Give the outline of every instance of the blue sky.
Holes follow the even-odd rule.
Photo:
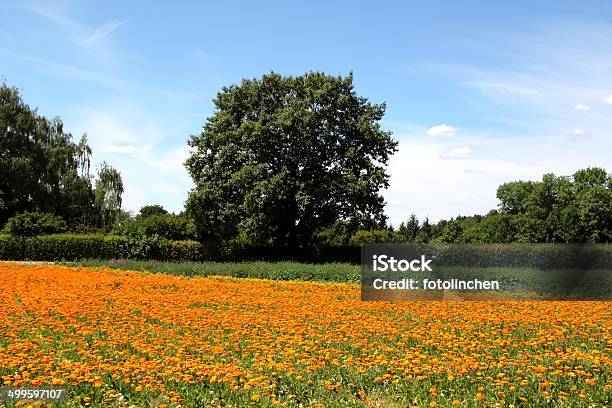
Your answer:
[[[25,101],[45,115],[62,117],[67,129],[77,137],[87,131],[97,164],[106,159],[123,173],[125,187],[124,208],[136,211],[145,203],[160,203],[173,212],[180,210],[192,184],[182,164],[188,153],[186,142],[213,112],[212,99],[220,87],[272,71],[295,75],[310,70],[321,70],[333,75],[353,72],[357,92],[375,102],[387,102],[384,125],[400,142],[400,149],[390,164],[391,186],[384,192],[389,218],[396,225],[411,213],[434,219],[485,212],[498,204],[494,192],[500,183],[520,179],[538,179],[546,172],[568,175],[586,166],[612,167],[612,1],[522,1],[332,2],[318,1],[284,2],[187,2],[153,5],[149,2],[0,1],[0,77],[21,89]]]

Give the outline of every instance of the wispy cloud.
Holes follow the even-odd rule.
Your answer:
[[[182,91],[174,89],[168,89],[149,84],[121,78],[105,72],[53,61],[28,55],[13,52],[8,50],[0,49],[0,56],[4,55],[10,58],[22,60],[27,63],[32,68],[44,75],[61,78],[66,78],[93,83],[106,86],[123,93],[129,93],[130,90],[136,90],[155,93],[175,103],[181,103],[185,101],[199,101],[201,98],[191,92]]]
[[[601,98],[601,101],[607,104],[612,104],[612,93],[608,95]]]
[[[92,82],[116,88],[124,88],[128,83],[105,73],[94,71],[70,65],[22,54],[16,53],[6,50],[0,49],[0,55],[4,55],[15,59],[19,59],[29,63],[37,69],[40,73],[47,75],[70,78],[80,80]]]
[[[67,10],[62,10],[53,3],[25,1],[16,4],[16,7],[41,17],[53,23],[62,31],[67,34],[71,41],[83,49],[90,51],[90,56],[110,63],[114,62],[115,54],[114,47],[107,41],[112,34],[127,23],[130,19],[114,19],[95,27],[85,24],[70,16],[71,13]]]
[[[127,23],[127,19],[122,20],[117,20],[111,21],[98,27],[94,29],[92,33],[80,41],[83,44],[92,44],[98,42],[102,40],[110,35],[120,27]]]
[[[543,95],[542,91],[535,89],[530,88],[516,84],[512,83],[496,82],[466,82],[466,85],[474,86],[485,92],[496,92],[516,95],[521,96],[534,96],[538,97]]]

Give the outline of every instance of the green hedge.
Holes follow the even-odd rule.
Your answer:
[[[243,261],[262,260],[273,261],[292,260],[311,263],[332,262],[347,262],[358,264],[360,260],[360,247],[350,247],[322,246],[309,248],[283,249],[264,247],[245,247],[237,245],[230,247],[225,246],[221,249],[194,241],[173,241],[158,237],[137,237],[110,235],[55,234],[30,237],[20,237],[8,235],[0,235],[0,260],[65,261],[74,261],[88,259],[121,259],[175,261]]]
[[[95,258],[96,259],[132,259],[143,260],[152,259],[173,261],[184,260],[198,261],[207,258],[213,258],[214,254],[203,254],[203,246],[196,241],[171,241],[156,237],[140,238],[135,238],[107,235],[92,235],[57,234],[32,237],[21,237],[6,235],[0,235],[0,259],[5,260],[60,261],[70,261]]]
[[[308,263],[342,262],[360,264],[360,247],[321,245],[314,247],[287,249],[289,248],[252,247],[236,245],[221,248],[192,241],[173,241],[158,237],[132,237],[111,235],[55,234],[30,237],[0,235],[0,260],[67,261],[90,259],[108,260],[113,259],[174,261],[281,261],[289,260]],[[578,268],[608,268],[612,263],[612,245],[528,244],[447,245],[441,244],[412,246],[436,260],[441,265],[484,267],[533,267],[546,269],[572,266]],[[379,244],[389,249],[391,254],[405,255],[401,245]]]

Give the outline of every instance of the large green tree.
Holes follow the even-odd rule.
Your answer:
[[[91,157],[92,152],[85,134],[77,144],[72,139],[72,135],[64,131],[63,124],[59,118],[49,119],[40,115],[23,101],[18,90],[5,84],[0,84],[0,225],[13,215],[28,211],[41,211],[59,215],[70,224],[91,224],[104,218],[96,215],[96,192],[92,185],[94,178],[90,175]],[[97,179],[109,179],[105,174],[100,173]]]
[[[335,77],[316,72],[310,72],[299,76],[284,76],[274,73],[223,88],[214,101],[216,112],[207,120],[202,133],[192,136],[189,143],[194,151],[185,164],[196,185],[189,196],[186,207],[196,224],[200,238],[214,240],[239,240],[247,243],[292,246],[311,243],[315,233],[331,226],[338,220],[361,223],[384,221],[384,200],[378,192],[389,184],[385,170],[388,160],[398,147],[390,132],[382,130],[380,123],[385,111],[384,104],[374,104],[354,92],[352,75]]]

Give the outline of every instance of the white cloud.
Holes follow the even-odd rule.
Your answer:
[[[608,95],[601,98],[601,101],[607,104],[611,104],[612,106],[612,93]]]
[[[571,139],[576,140],[582,140],[590,138],[590,136],[584,129],[580,128],[575,128],[572,132]]]
[[[575,105],[575,109],[581,111],[590,111],[591,109],[591,105],[582,103],[579,103]]]
[[[443,159],[456,159],[467,158],[472,156],[472,150],[468,147],[461,147],[457,148],[453,148],[439,156]]]
[[[441,124],[439,125],[435,125],[428,129],[427,134],[430,136],[446,136],[451,137],[455,135],[458,131],[458,129],[454,127],[450,126],[446,124]]]
[[[119,146],[121,145],[110,144],[103,147],[104,152],[111,153],[128,154],[132,154],[138,151],[137,147],[133,145],[127,145]]]

